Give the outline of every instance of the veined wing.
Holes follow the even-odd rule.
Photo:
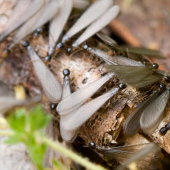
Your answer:
[[[114,5],[114,6],[110,8],[102,15],[91,24],[84,32],[72,45],[74,47],[76,47],[92,36],[95,34],[107,25],[118,15],[119,11],[119,7],[118,5]]]
[[[89,7],[77,21],[70,29],[63,38],[62,40],[62,44],[63,43],[69,39],[74,35],[80,31],[85,28],[94,21],[100,16],[110,7],[113,5],[113,0],[98,0]]]

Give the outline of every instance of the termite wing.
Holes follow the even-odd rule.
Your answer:
[[[155,131],[162,119],[163,115],[165,109],[170,96],[170,94],[169,89],[166,89],[165,91],[156,98],[146,107],[141,116],[140,121],[140,125],[142,130],[147,134],[151,134]]]
[[[97,152],[102,154],[105,156],[116,160],[123,165],[121,168],[125,168],[128,163],[130,163],[134,161],[137,161],[137,168],[138,170],[153,169],[155,170],[160,168],[161,155],[159,151],[160,151],[160,148],[154,144],[152,143],[142,143],[144,144],[128,145],[120,146],[116,147],[108,148],[97,146],[93,147]],[[145,155],[148,154],[147,156]]]
[[[64,141],[72,143],[76,138],[77,136],[77,129],[75,130],[65,130],[63,126],[62,125],[64,121],[64,119],[68,116],[72,114],[72,112],[68,113],[70,114],[64,115],[62,116],[61,114],[60,119],[60,131],[62,138]],[[71,94],[70,81],[69,74],[70,76],[70,71],[67,69],[66,69],[63,71],[64,77],[63,87],[62,100],[69,96]]]
[[[158,91],[156,91],[151,97],[144,102],[137,108],[131,113],[125,121],[123,125],[123,130],[125,135],[128,136],[132,136],[134,135],[139,131],[140,127],[140,119],[142,114],[144,110],[158,95]]]
[[[113,0],[100,0],[98,1],[97,1],[90,6],[77,21],[70,29],[65,35],[62,39],[62,43],[64,43],[74,35],[80,31],[85,28],[94,21],[100,16],[110,7],[113,5]]]
[[[142,149],[138,151],[128,159],[121,165],[116,168],[116,170],[124,170],[132,164],[135,164],[137,169],[140,169],[146,167],[147,169],[151,169],[145,165],[145,161],[150,158],[149,157],[149,156],[153,157],[156,153],[160,152],[161,149],[154,143],[148,143],[150,144],[146,144],[146,146]],[[155,161],[154,159],[152,163],[151,161],[150,167],[153,169],[155,169],[159,167],[159,164],[156,163],[157,159],[155,159]]]
[[[104,43],[110,46],[115,50],[123,52],[126,52],[137,55],[145,55],[149,57],[164,59],[166,57],[162,56],[162,55],[159,51],[151,49],[149,49],[142,47],[134,47],[126,46],[128,47],[124,46],[118,46],[116,42],[112,38],[105,34],[101,32],[100,32],[96,34]]]
[[[119,88],[115,88],[98,97],[81,106],[76,110],[74,111],[70,114],[63,118],[62,125],[63,128],[67,130],[75,130],[77,129],[85,123],[96,111],[106,103],[109,99],[115,95],[116,95],[119,90]]]
[[[89,26],[88,27],[83,33],[72,45],[74,47],[76,47],[92,36],[95,34],[107,25],[118,15],[119,11],[119,6],[117,5],[115,5],[110,8],[102,15],[98,18]]]
[[[32,61],[35,73],[41,84],[46,95],[50,102],[54,103],[58,103],[61,99],[62,95],[62,88],[60,83],[56,78],[54,75],[46,66],[40,59],[38,55],[36,53],[32,48],[32,47],[28,45],[27,48],[31,61]]]
[[[20,0],[17,4],[11,17],[9,20],[9,21],[5,27],[3,32],[2,32],[0,37],[0,41],[20,26],[30,18],[34,15],[43,7],[45,3],[49,1],[50,0]]]
[[[58,5],[58,0],[50,0],[47,4],[42,7],[36,14],[36,15],[29,19],[17,32],[17,33],[13,39],[13,43],[10,48],[11,48],[29,34],[31,33],[37,29],[42,26],[53,18],[57,13],[58,8],[59,4]]]
[[[97,48],[93,48],[89,47],[86,45],[85,45],[82,47],[91,53],[96,55],[101,58],[109,65],[120,65],[135,66],[145,66],[140,62],[138,62],[134,60],[124,57],[120,56],[110,56],[105,52]]]
[[[94,95],[99,88],[112,78],[114,74],[110,74],[110,73],[103,77],[93,82],[78,90],[73,93],[64,99],[58,104],[57,109],[58,113],[61,115],[65,115],[76,110],[79,107],[85,102],[92,96]]]
[[[105,67],[107,71],[112,72],[116,74],[126,83],[134,87],[139,88],[143,87],[148,86],[161,80],[161,78],[160,77],[156,75],[152,75],[153,72],[152,69],[146,66],[134,66],[116,65],[106,65]]]
[[[49,39],[49,43],[48,54],[51,55],[53,53],[55,45],[59,38],[67,21],[72,9],[73,4],[72,0],[60,0],[59,3],[59,10],[57,14],[53,19],[50,24]]]
[[[89,5],[90,7],[90,1],[88,0],[73,0],[73,7],[77,9],[83,10],[87,8]]]

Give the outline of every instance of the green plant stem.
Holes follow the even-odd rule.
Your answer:
[[[42,140],[49,146],[55,150],[60,152],[67,156],[74,161],[85,167],[90,170],[106,170],[105,168],[99,165],[96,165],[87,160],[88,159],[83,158],[80,156],[71,151],[66,148],[62,147],[60,144],[53,141],[45,137],[43,137]],[[9,136],[13,135],[13,131],[8,131],[0,130],[0,136]]]
[[[106,170],[105,168],[98,165],[96,165],[92,163],[86,159],[85,159],[71,151],[66,148],[62,147],[59,143],[54,142],[51,140],[47,138],[43,138],[44,142],[49,146],[57,151],[58,151],[69,157],[69,158],[83,166],[90,170]]]
[[[14,132],[10,130],[0,130],[0,136],[10,136],[14,134]]]

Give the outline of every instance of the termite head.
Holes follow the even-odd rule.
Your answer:
[[[163,78],[167,81],[165,82],[170,82],[170,76],[166,76]]]
[[[29,42],[27,41],[23,41],[22,44],[23,47],[27,48],[29,46]]]
[[[67,76],[71,75],[70,74],[70,71],[68,69],[64,69],[63,72],[64,77]]]
[[[61,42],[56,45],[56,49],[60,49],[64,47],[62,46],[64,46],[62,42]]]
[[[53,103],[52,102],[50,106],[51,110],[54,110],[56,107],[57,106]]]
[[[8,57],[6,56],[9,55],[10,51],[9,49],[5,49],[2,53],[1,56],[4,58]]]
[[[164,83],[160,83],[159,86],[160,90],[165,90],[166,86]]]
[[[152,68],[154,69],[158,69],[159,65],[156,63],[152,63]]]
[[[86,44],[81,47],[85,50],[89,49],[88,48],[88,44],[87,46]]]
[[[122,89],[126,88],[126,85],[124,83],[120,83],[119,86],[120,89]]]
[[[90,142],[89,145],[90,148],[95,149],[96,145],[95,142]]]
[[[67,48],[66,51],[67,56],[68,55],[71,54],[72,48]]]
[[[46,55],[44,59],[45,61],[46,62],[50,62],[51,61],[51,57],[52,56],[48,55],[47,56]]]
[[[162,127],[159,131],[161,135],[165,135],[168,129],[166,127]]]

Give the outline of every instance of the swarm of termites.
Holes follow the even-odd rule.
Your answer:
[[[159,69],[159,65],[145,60],[141,57],[135,60],[129,58],[130,54],[141,56],[145,55],[152,56],[161,54],[155,51],[146,50],[134,52],[132,48],[128,50],[119,46],[112,38],[100,31],[108,25],[119,13],[119,6],[114,4],[112,0],[99,0],[92,4],[88,1],[84,0],[67,0],[63,1],[59,0],[41,2],[41,1],[33,2],[29,0],[19,0],[15,6],[13,15],[9,20],[3,30],[0,37],[1,43],[0,51],[1,55],[0,77],[2,82],[0,88],[4,88],[5,84],[10,90],[10,94],[2,93],[2,100],[9,103],[0,107],[1,110],[14,108],[20,106],[25,106],[30,99],[40,96],[42,98],[34,102],[41,102],[45,111],[51,114],[53,118],[49,126],[46,134],[49,138],[54,137],[54,139],[70,146],[74,146],[76,150],[81,151],[80,147],[88,147],[92,150],[102,157],[107,163],[107,167],[114,167],[120,164],[128,165],[132,162],[138,161],[137,169],[160,169],[161,155],[160,148],[162,148],[168,153],[170,153],[169,138],[168,134],[169,126],[168,106],[169,94],[169,82],[170,78],[168,74]],[[20,84],[26,89],[27,96],[19,100],[11,93],[13,86]],[[17,5],[23,6],[23,10],[28,12],[24,17],[20,14],[16,14]],[[46,161],[45,166],[50,166],[51,160]],[[52,137],[49,132],[49,128],[53,132]],[[23,5],[27,2],[27,7]],[[38,3],[36,7],[34,5]]]

